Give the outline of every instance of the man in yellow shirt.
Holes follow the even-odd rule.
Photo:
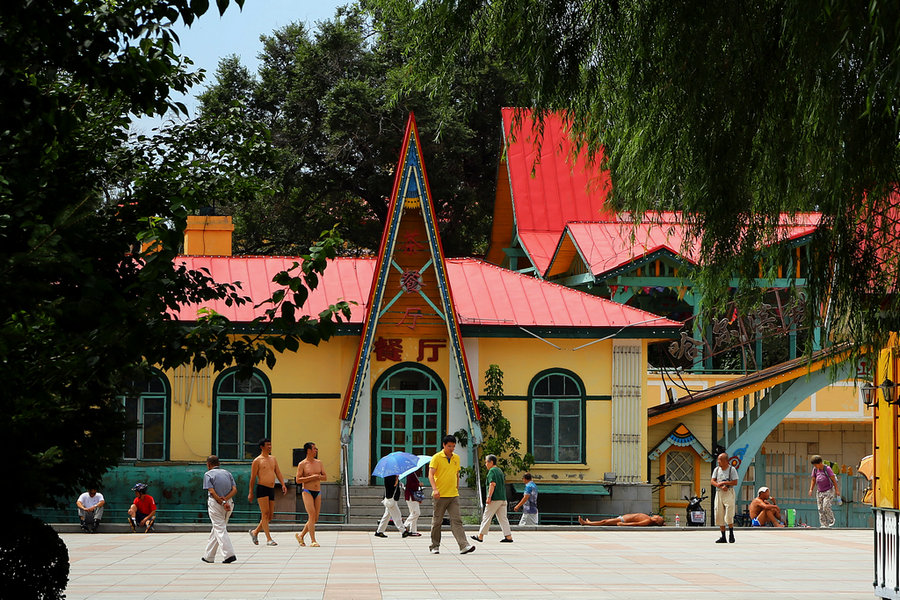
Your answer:
[[[442,440],[442,450],[432,457],[429,467],[429,480],[432,488],[433,512],[430,552],[434,554],[439,554],[443,517],[445,512],[449,513],[451,528],[453,534],[459,546],[461,554],[473,552],[476,547],[467,541],[461,519],[458,498],[459,494],[458,488],[460,465],[460,457],[454,453],[457,440],[453,435],[447,435]]]

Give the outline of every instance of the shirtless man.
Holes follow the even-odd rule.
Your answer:
[[[749,507],[749,513],[752,520],[752,526],[764,526],[785,527],[781,517],[780,509],[770,495],[769,488],[765,487],[760,487],[758,491],[758,496],[754,498]]]
[[[662,516],[656,515],[649,515],[642,513],[632,513],[609,519],[605,519],[598,521],[591,521],[578,516],[579,524],[588,526],[664,526],[664,520]]]
[[[270,438],[264,438],[259,441],[260,455],[252,462],[248,499],[251,504],[256,495],[261,512],[261,520],[257,527],[249,531],[253,543],[258,545],[258,533],[263,530],[267,538],[267,546],[277,546],[276,542],[272,539],[269,528],[269,523],[274,516],[275,484],[277,480],[281,485],[282,494],[286,494],[287,490],[285,483],[276,459],[271,454],[272,445]]]
[[[321,482],[327,479],[322,462],[317,459],[317,446],[312,442],[304,443],[305,459],[299,463],[295,480],[297,485],[303,486],[301,493],[305,509],[308,515],[308,520],[301,532],[294,535],[300,546],[305,546],[304,536],[309,533],[312,547],[320,547],[315,536],[315,527],[321,510]]]

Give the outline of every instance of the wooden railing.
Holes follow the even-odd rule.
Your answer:
[[[875,579],[873,583],[875,595],[883,598],[900,599],[900,553],[898,553],[898,544],[900,540],[900,511],[894,509],[880,508],[875,507],[874,511],[875,515],[874,573]]]

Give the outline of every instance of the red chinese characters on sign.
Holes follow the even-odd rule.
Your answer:
[[[417,234],[413,233],[407,233],[403,239],[399,244],[398,249],[399,252],[408,253],[413,253],[419,251],[424,250],[426,246],[423,242],[419,241]]]
[[[374,343],[374,351],[376,355],[376,361],[382,361],[389,360],[397,362],[402,360],[402,339],[390,338],[386,339],[379,337]]]
[[[869,361],[865,358],[860,359],[857,365],[857,370],[856,377],[860,379],[867,379],[871,378],[870,365]]]
[[[447,341],[444,339],[421,339],[419,342],[419,349],[416,361],[421,361],[425,356],[426,351],[431,350],[431,355],[425,360],[428,362],[436,362],[438,359],[438,350],[447,347]]]
[[[401,288],[403,291],[408,293],[420,291],[423,287],[422,280],[422,274],[416,270],[406,270],[401,275]]]
[[[406,310],[398,325],[404,325],[411,330],[415,330],[418,319],[423,316],[421,308],[417,307],[411,307],[406,309]],[[407,323],[407,318],[411,318],[411,323]]]

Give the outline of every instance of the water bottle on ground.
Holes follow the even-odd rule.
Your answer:
[[[675,518],[675,526],[676,528],[680,527],[680,515],[676,515]]]

